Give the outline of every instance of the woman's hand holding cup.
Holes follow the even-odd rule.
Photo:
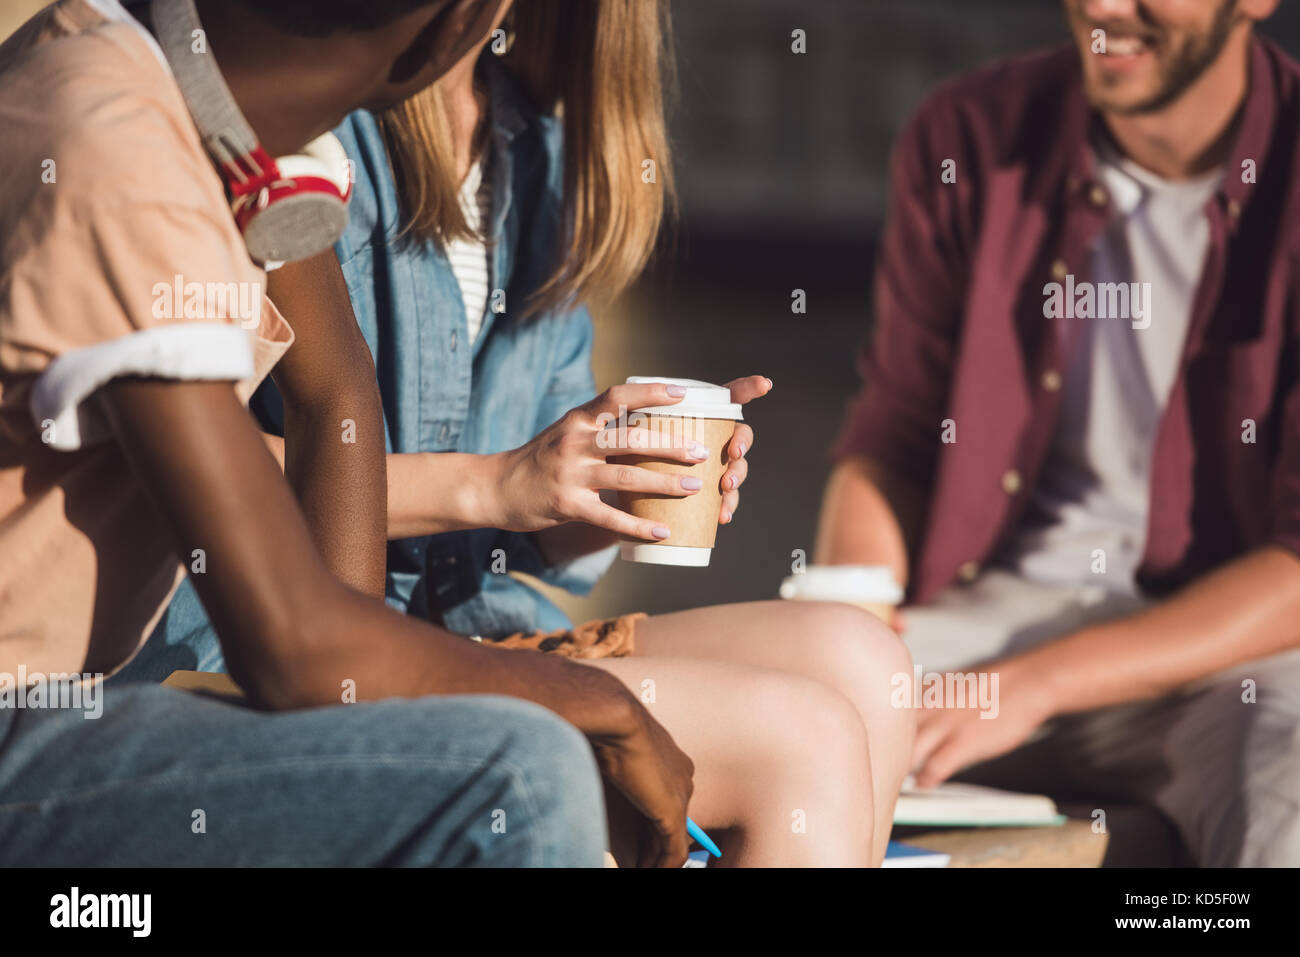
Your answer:
[[[727,524],[731,522],[739,505],[739,489],[747,477],[748,471],[747,452],[752,448],[754,437],[752,428],[743,422],[738,421],[731,439],[727,446],[728,464],[721,480],[722,503],[719,518],[719,524]],[[730,390],[732,402],[742,406],[755,399],[766,395],[773,387],[772,381],[764,376],[754,375],[726,382],[725,387]]]
[[[698,442],[648,428],[628,426],[625,417],[629,410],[650,406],[670,406],[680,402],[687,392],[683,387],[659,383],[616,385],[586,404],[572,410],[524,446],[497,456],[495,526],[514,531],[536,531],[569,522],[582,522],[626,537],[652,541],[666,539],[672,532],[661,523],[635,517],[601,500],[601,490],[681,497],[693,495],[703,487],[699,479],[658,473],[632,464],[607,462],[607,456],[628,453],[691,465],[708,459],[713,452]],[[743,435],[738,428],[729,450],[733,461],[728,473],[737,477],[732,492],[744,479],[744,451],[753,438],[746,426]]]

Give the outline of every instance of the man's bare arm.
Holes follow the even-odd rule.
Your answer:
[[[268,294],[295,330],[295,342],[272,372],[283,400],[285,417],[284,474],[297,497],[319,551],[327,566],[347,584],[374,596],[384,595],[387,514],[384,427],[382,405],[370,353],[353,315],[343,275],[331,249],[311,259],[285,265],[269,274]]]
[[[908,582],[909,556],[916,554],[924,520],[926,504],[926,494],[893,476],[882,466],[864,457],[852,457],[842,461],[833,469],[824,493],[814,556],[818,564],[882,564],[890,567],[901,584]]]
[[[1137,614],[1084,629],[1011,659],[1018,681],[1041,682],[1058,713],[1082,711],[1128,701],[1153,698],[1237,664],[1300,647],[1300,558],[1285,549],[1270,546],[1247,553],[1202,577],[1169,598]]]

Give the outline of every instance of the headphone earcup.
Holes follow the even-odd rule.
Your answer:
[[[250,216],[243,227],[243,235],[250,257],[258,263],[291,262],[310,258],[330,248],[343,234],[348,218],[347,205],[339,196],[320,192],[303,192],[278,198]]]
[[[311,257],[332,246],[342,235],[347,222],[347,204],[351,191],[349,159],[337,138],[327,133],[308,144],[301,154],[276,159],[280,179],[261,195],[246,197],[235,209],[250,255],[259,262],[295,261]]]
[[[308,143],[299,155],[288,159],[296,160],[301,158],[319,163],[321,168],[321,174],[332,182],[345,202],[350,197],[353,179],[352,163],[342,144],[333,133],[325,133]],[[283,173],[285,160],[279,162]]]

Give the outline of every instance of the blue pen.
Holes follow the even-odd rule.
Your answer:
[[[721,854],[720,850],[710,837],[691,819],[687,817],[686,826],[689,836],[699,844],[715,858],[720,858]]]

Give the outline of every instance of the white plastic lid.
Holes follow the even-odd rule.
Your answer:
[[[787,599],[838,601],[864,603],[899,604],[903,598],[903,590],[897,582],[890,568],[880,565],[873,566],[853,565],[834,566],[830,565],[813,565],[801,574],[792,575],[784,579],[779,590],[780,598]]]
[[[709,566],[712,548],[667,545],[659,543],[622,542],[620,546],[620,558],[625,561],[651,564],[693,567],[704,567]]]
[[[741,405],[732,402],[729,388],[696,380],[678,378],[633,376],[626,380],[627,384],[652,384],[659,383],[685,387],[688,391],[680,403],[662,406],[652,406],[629,410],[642,413],[697,418],[743,420]]]

